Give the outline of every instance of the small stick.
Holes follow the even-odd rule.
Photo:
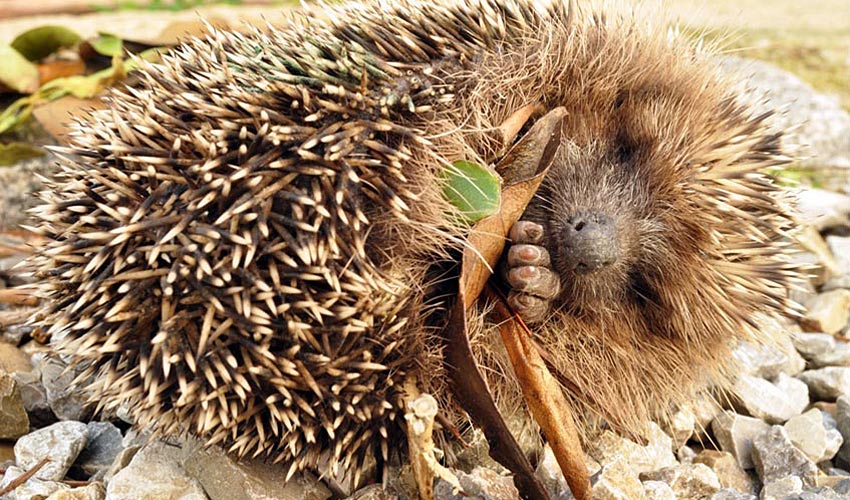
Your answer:
[[[35,309],[20,309],[22,310],[0,311],[0,328],[3,328],[25,322],[33,313]]]
[[[420,500],[434,500],[433,480],[438,477],[444,479],[457,491],[462,490],[458,479],[451,471],[440,464],[434,454],[435,448],[432,435],[433,431],[434,421],[438,411],[437,401],[430,394],[420,394],[413,381],[407,381],[405,385],[406,397],[406,410],[405,418],[407,425],[407,435],[410,454],[410,460],[414,476],[419,492]]]
[[[556,380],[546,367],[545,363],[532,342],[530,332],[520,317],[510,310],[505,298],[490,286],[486,291],[494,302],[495,312],[502,319],[508,320],[501,323],[500,333],[518,381],[530,410],[552,449],[563,474],[576,500],[589,500],[591,496],[591,489],[583,452],[571,408]]]
[[[0,490],[0,497],[11,492],[26,482],[51,460],[49,457],[45,457],[27,471],[11,481],[6,487]]]
[[[0,303],[15,305],[32,306],[38,305],[39,301],[38,297],[34,296],[31,289],[21,288],[6,288],[4,289],[0,289]]]

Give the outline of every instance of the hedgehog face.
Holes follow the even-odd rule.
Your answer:
[[[551,267],[561,280],[561,292],[557,302],[574,311],[609,309],[612,304],[620,304],[630,297],[637,301],[647,292],[645,281],[641,276],[642,257],[656,253],[663,235],[658,234],[663,224],[653,218],[651,201],[655,195],[645,177],[637,175],[637,165],[614,158],[603,148],[598,146],[582,147],[565,140],[559,155],[539,192],[526,213],[525,219],[541,224],[546,234],[545,245],[551,258]]]

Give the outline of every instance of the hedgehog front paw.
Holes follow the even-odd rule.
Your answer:
[[[511,289],[508,296],[508,302],[520,315],[525,322],[530,324],[542,321],[548,314],[552,300],[557,296],[560,290],[560,281],[558,276],[549,269],[550,257],[545,247],[541,245],[544,235],[543,226],[529,221],[518,221],[511,229],[509,235],[512,241],[504,265],[504,276]]]

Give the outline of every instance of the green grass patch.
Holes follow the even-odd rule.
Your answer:
[[[241,5],[243,0],[142,0],[138,1],[130,0],[118,2],[111,6],[104,6],[92,5],[93,10],[100,11],[139,10],[158,11],[178,11],[219,4],[230,5]]]

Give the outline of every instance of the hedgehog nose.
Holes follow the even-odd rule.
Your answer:
[[[601,214],[580,215],[569,219],[565,231],[564,256],[570,269],[582,274],[591,273],[611,265],[617,261],[620,255],[615,222],[611,217]]]

